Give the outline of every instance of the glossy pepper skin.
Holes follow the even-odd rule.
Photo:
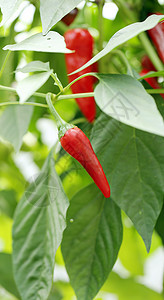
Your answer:
[[[164,22],[162,21],[153,28],[148,31],[148,33],[157,50],[158,54],[164,64]],[[160,13],[155,13],[158,15],[163,15]]]
[[[160,89],[161,87],[158,83],[156,78],[154,77],[150,77],[152,78],[145,78],[145,79],[153,89]],[[147,74],[149,71],[150,73],[150,70],[144,69],[140,72],[141,77],[142,76],[143,76]],[[161,95],[164,100],[164,94],[161,94]]]
[[[65,34],[65,40],[67,48],[76,51],[70,54],[65,54],[67,72],[68,74],[74,71],[79,68],[92,58],[93,54],[93,39],[88,30],[80,28],[76,28],[78,29],[74,29],[68,30]],[[93,122],[95,118],[96,112],[96,106],[95,102],[94,97],[89,97],[85,98],[81,98],[75,99],[80,109],[89,122]],[[82,93],[93,92],[94,80],[92,76],[86,76],[71,86],[72,92],[75,93]],[[69,82],[86,73],[92,72],[92,67],[90,66],[83,70],[73,75],[68,75]]]
[[[73,127],[75,128],[68,129],[65,133],[60,139],[61,144],[63,148],[83,166],[92,178],[93,179],[95,183],[104,195],[106,198],[110,197],[110,188],[107,179],[100,163],[96,155],[93,150],[92,146],[89,140],[85,134],[77,127]]]

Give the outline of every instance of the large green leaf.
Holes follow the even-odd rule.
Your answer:
[[[103,291],[112,293],[113,294],[117,295],[117,299],[120,300],[132,300],[130,299],[137,300],[143,300],[147,299],[152,300],[162,300],[163,296],[160,294],[137,282],[134,278],[124,278],[120,277],[117,273],[112,272],[109,277],[102,289]]]
[[[12,144],[16,151],[20,151],[19,150],[22,144],[22,141],[23,137],[27,131],[32,115],[33,111],[33,107],[31,106],[21,106],[18,104],[19,105],[15,105],[7,107],[0,117],[0,135],[4,140],[8,141]]]
[[[0,286],[2,286],[9,292],[14,295],[19,299],[20,299],[20,297],[17,289],[16,286],[13,276],[12,269],[12,262],[11,255],[6,253],[0,253]]]
[[[54,25],[59,21],[60,21],[62,17],[68,13],[74,8],[82,1],[80,0],[50,0],[44,1],[46,0],[40,0],[40,11],[43,29],[43,34],[46,34],[51,28]]]
[[[95,185],[92,184],[82,190],[73,197],[70,207],[68,211],[67,220],[68,224],[64,232],[62,244],[62,251],[67,271],[70,278],[71,284],[75,291],[78,299],[83,300],[91,300],[99,290],[106,279],[114,264],[122,241],[122,225],[120,211],[111,199],[105,199],[102,194]]]
[[[17,205],[16,196],[15,191],[13,190],[3,190],[1,191],[0,192],[0,211],[4,213],[11,218],[13,218],[14,212]]]
[[[60,244],[65,226],[65,217],[68,204],[68,200],[63,190],[61,182],[54,168],[54,161],[51,152],[46,161],[38,178],[32,183],[30,185],[18,205],[14,219],[13,232],[13,263],[15,279],[20,293],[23,299],[30,300],[46,300],[50,292],[53,276],[55,253]]]
[[[110,74],[103,74],[98,76],[100,81],[95,90],[95,98],[98,105],[103,112],[117,120],[123,123],[134,127],[148,132],[157,134],[164,137],[164,122],[162,116],[158,110],[154,100],[145,90],[142,84],[136,79],[128,75]]]
[[[164,15],[150,15],[145,21],[141,22],[134,23],[127,26],[115,33],[109,41],[105,48],[101,51],[85,64],[80,68],[73,72],[72,74],[76,73],[84,69],[97,61],[103,57],[115,48],[120,45],[127,41],[136,36],[142,32],[150,29],[157,25],[159,21],[163,19],[164,17]]]
[[[96,121],[92,131],[91,140],[94,148],[101,162],[111,186],[111,191],[112,199],[122,208],[132,221],[137,230],[142,237],[148,250],[150,248],[152,232],[162,207],[164,190],[164,138],[141,131],[123,124],[103,114]]]

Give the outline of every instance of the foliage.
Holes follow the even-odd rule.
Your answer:
[[[0,300],[20,299],[25,300],[72,300],[76,296],[78,300],[105,299],[113,293],[119,299],[143,299],[162,300],[162,294],[144,285],[145,267],[149,259],[160,250],[164,241],[164,128],[164,102],[160,94],[164,94],[164,86],[162,80],[164,76],[164,67],[156,49],[147,35],[147,31],[156,26],[164,17],[164,7],[156,0],[151,1],[131,0],[112,0],[119,12],[111,19],[104,18],[104,11],[110,3],[104,0],[86,1],[84,6],[79,0],[50,0],[44,1],[0,0],[1,15],[0,34],[1,47],[0,52]],[[65,45],[64,34],[68,29],[78,27],[88,29],[94,39],[94,57],[74,72],[86,76],[93,76],[95,81],[94,92],[89,95],[95,98],[97,109],[96,121],[89,124],[77,107],[75,97],[86,97],[84,93],[79,96],[71,93],[72,83],[68,84],[64,55],[72,52]],[[57,122],[53,119],[46,101],[46,95],[51,92],[53,104],[59,114],[66,122],[76,124],[87,135],[102,166],[111,187],[111,198],[106,200],[83,167],[60,147],[57,134]],[[144,78],[140,77],[141,59],[144,54],[149,56],[157,72],[149,72]],[[62,22],[62,18],[80,4],[78,14],[68,27]],[[159,78],[160,90],[153,90],[144,79],[155,76]],[[84,74],[83,70],[88,66],[92,67],[97,61],[99,71]],[[121,273],[122,267],[125,272],[123,277]],[[161,15],[151,14],[158,11]],[[120,263],[120,270],[116,270]],[[117,260],[116,267],[112,268]],[[77,84],[81,81],[78,77]]]

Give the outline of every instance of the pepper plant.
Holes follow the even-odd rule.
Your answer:
[[[164,296],[161,285],[158,291],[138,281],[138,275],[142,279],[148,259],[160,249],[164,243],[164,88],[163,80],[164,76],[164,8],[161,1],[121,0],[106,1],[54,0],[27,1],[19,0],[0,0],[1,15],[0,32],[1,47],[0,52],[0,248],[0,299],[45,300],[59,299],[72,300],[112,299],[113,294],[119,299],[143,299],[162,300]],[[108,18],[108,6],[116,8],[117,12],[114,16]],[[125,274],[121,274],[122,268]]]

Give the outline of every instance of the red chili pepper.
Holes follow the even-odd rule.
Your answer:
[[[160,58],[161,58],[161,59],[164,64],[164,21],[162,21],[153,28],[148,31],[148,33],[150,37],[156,48]],[[160,13],[155,13],[158,15],[163,15]]]
[[[146,69],[150,71],[156,71],[156,69],[150,59],[147,55],[145,55],[142,57],[141,64],[144,70],[145,69]]]
[[[106,198],[110,197],[110,188],[107,179],[100,163],[96,155],[93,150],[92,146],[89,140],[85,134],[77,127],[75,127],[70,129],[65,132],[64,136],[62,136],[60,140],[62,147],[84,167]]]
[[[65,39],[67,48],[76,51],[73,53],[65,55],[66,61],[67,73],[71,73],[83,65],[92,58],[93,54],[93,39],[88,30],[79,28],[80,29],[71,29],[65,33]],[[93,122],[95,118],[96,112],[96,106],[95,102],[94,97],[89,97],[85,98],[81,98],[75,99],[80,109],[89,122]],[[93,88],[94,82],[93,77],[88,76],[81,79],[77,82],[71,86],[72,92],[75,93],[82,93],[93,92]],[[90,66],[83,70],[73,75],[68,75],[69,83],[81,75],[87,73],[92,72],[92,67]]]
[[[52,103],[51,98],[51,93],[46,94],[46,100],[50,110],[55,118],[58,129],[58,134],[62,147],[83,166],[92,178],[97,186],[102,192],[106,198],[110,197],[110,188],[107,179],[100,163],[93,149],[89,140],[82,130],[75,126],[71,124],[66,123],[59,115],[56,111]]]
[[[71,24],[72,24],[78,13],[78,8],[74,8],[74,9],[62,18],[61,21],[68,26]]]
[[[161,87],[158,83],[156,77],[153,77],[149,78],[145,78],[145,79],[153,89],[161,89]],[[149,71],[150,73],[150,70],[144,69],[140,72],[141,77],[142,76],[143,76],[147,74]],[[164,94],[162,94],[161,95],[164,99]]]

